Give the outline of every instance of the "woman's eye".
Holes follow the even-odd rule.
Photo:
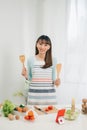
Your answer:
[[[39,43],[39,45],[42,45],[42,43]]]
[[[47,44],[44,45],[47,46]]]

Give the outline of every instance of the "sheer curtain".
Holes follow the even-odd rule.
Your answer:
[[[86,0],[71,0],[70,4],[69,2],[68,5],[68,9],[67,26],[67,48],[68,46],[67,51],[67,67],[68,73],[66,79],[67,80],[71,82],[83,84],[87,84],[86,76],[87,74],[87,59],[86,57],[87,53],[86,49],[87,51],[87,35],[86,37],[87,29],[87,4]]]
[[[85,0],[67,0],[66,5],[66,33],[67,31],[66,39],[66,50],[64,62],[65,62],[64,71],[64,83],[63,88],[64,89],[60,90],[61,95],[63,90],[65,98],[64,100],[67,102],[71,101],[66,97],[66,94],[68,94],[70,99],[73,97],[77,98],[76,99],[76,102],[81,103],[82,99],[83,98],[87,98],[87,57],[86,59],[87,51],[87,16],[87,1]],[[61,102],[60,101],[64,103],[63,98],[62,100],[60,93],[58,97],[60,99],[57,101]]]

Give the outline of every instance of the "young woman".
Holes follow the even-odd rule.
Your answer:
[[[35,51],[35,56],[28,59],[27,69],[24,67],[23,66],[22,74],[26,79],[30,81],[29,89],[28,92],[28,96],[27,103],[30,105],[48,105],[55,104],[57,103],[56,98],[56,90],[55,86],[59,86],[60,84],[60,79],[56,79],[56,71],[55,73],[56,67],[56,59],[52,58],[52,46],[51,41],[49,37],[45,35],[43,35],[39,37],[36,42]],[[28,68],[28,72],[27,70]]]

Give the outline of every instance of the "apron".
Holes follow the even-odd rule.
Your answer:
[[[36,65],[34,65],[32,69],[32,80],[29,86],[28,95],[27,103],[30,105],[50,105],[57,104],[56,97],[56,92],[55,87],[52,80],[52,67],[46,68],[45,69],[41,68],[43,66],[39,64]]]

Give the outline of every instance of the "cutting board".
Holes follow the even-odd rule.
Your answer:
[[[53,108],[53,109],[45,112],[48,114],[55,113],[59,112],[58,111],[58,107],[57,109],[54,105]],[[36,109],[34,110],[36,111],[38,115],[46,115],[46,114]],[[47,107],[40,107],[41,109],[45,111]]]

